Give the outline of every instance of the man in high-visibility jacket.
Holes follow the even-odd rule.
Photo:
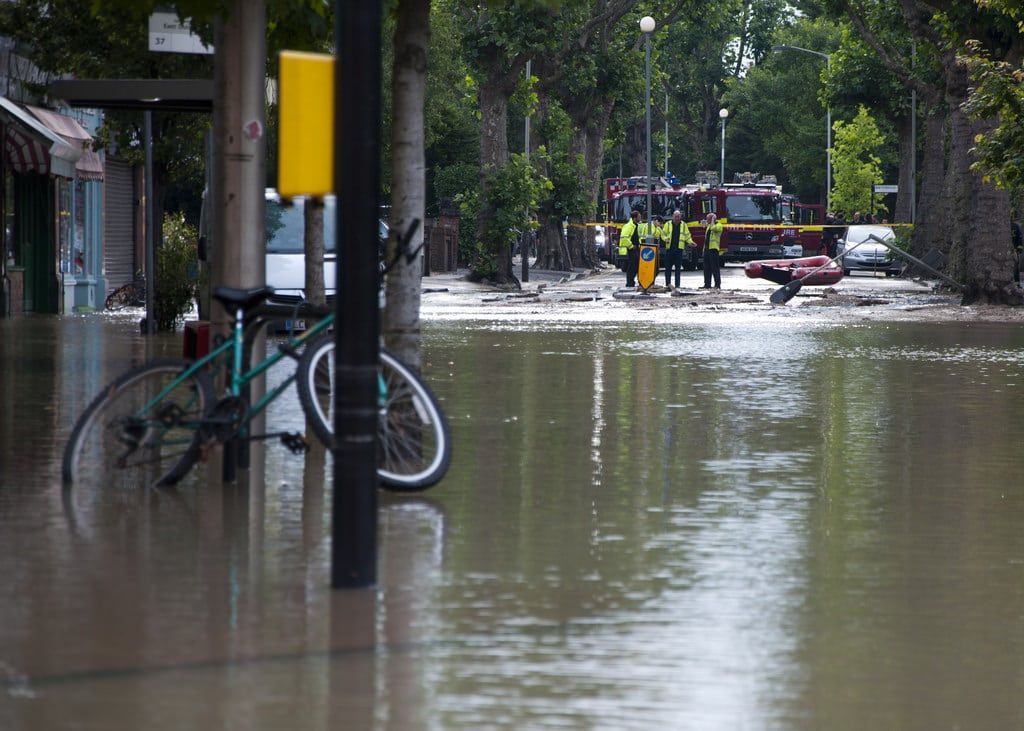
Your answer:
[[[682,214],[680,210],[675,210],[670,221],[666,223],[662,229],[662,238],[665,254],[665,286],[670,287],[670,275],[674,268],[674,279],[676,288],[680,287],[680,278],[683,261],[684,247],[696,245],[686,223],[682,221]]]
[[[641,214],[638,208],[632,211],[631,218],[620,230],[619,243],[619,255],[627,258],[625,270],[626,274],[626,287],[634,287],[639,263],[639,248],[646,235],[646,224],[640,222]]]
[[[715,289],[721,289],[720,260],[720,242],[724,224],[718,221],[715,213],[708,213],[705,220],[705,236],[703,260],[704,270],[704,284],[702,289],[710,289],[713,277]]]

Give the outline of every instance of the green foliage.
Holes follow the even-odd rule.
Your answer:
[[[791,9],[782,0],[723,0],[710,5],[695,3],[686,8],[663,33],[655,32],[656,45],[652,50],[654,101],[652,125],[659,126],[659,110],[664,103],[662,90],[670,92],[669,115],[671,148],[670,169],[685,180],[690,180],[697,169],[718,168],[720,131],[718,112],[722,106],[734,106],[731,101],[724,101],[728,90],[747,75],[750,63],[757,69],[770,55],[770,48],[779,29],[793,22]],[[739,153],[736,168],[769,170],[752,164],[750,152],[736,148]],[[633,99],[634,118],[642,118],[642,84]],[[731,141],[727,146],[727,152],[733,148]],[[640,72],[634,76],[643,82]],[[771,170],[780,176],[782,170]]]
[[[497,259],[514,244],[518,236],[517,232],[531,225],[529,212],[537,207],[538,200],[544,191],[551,191],[552,185],[549,180],[536,172],[524,154],[512,154],[506,164],[487,173],[482,194],[470,193],[462,199],[464,218],[469,214],[484,208],[487,215],[483,217],[483,226],[474,251],[475,257],[471,264],[473,276],[480,278],[493,276],[497,270]]]
[[[427,169],[427,215],[436,216],[442,207],[479,185],[479,125],[476,106],[476,87],[461,53],[461,30],[451,15],[440,11],[436,2],[431,12],[431,34],[425,107],[425,154]],[[472,228],[465,219],[460,229],[468,242],[474,238],[467,234]]]
[[[826,58],[801,51],[785,50],[769,54],[763,62],[749,69],[745,77],[731,82],[722,103],[730,111],[726,131],[726,177],[730,177],[732,171],[751,171],[776,175],[786,191],[795,193],[804,201],[823,200],[826,182],[827,161],[826,150],[828,109],[819,98],[827,68]],[[803,20],[778,32],[775,39],[778,44],[829,53],[838,45],[840,33],[834,24],[821,20]],[[718,160],[711,158],[711,167],[718,170]],[[715,108],[713,117],[717,123],[718,112]],[[833,119],[840,115],[833,110]]]
[[[998,118],[999,124],[991,133],[975,139],[975,160],[971,168],[1002,188],[1008,188],[1016,198],[1024,192],[1024,66],[995,60],[975,42],[968,42],[970,54],[965,59],[975,85],[965,106],[969,114],[979,119]]]
[[[76,0],[22,0],[17,3],[0,3],[0,34],[25,44],[25,54],[40,70],[53,75],[69,74],[81,78],[211,78],[213,69],[213,58],[204,55],[149,52],[147,16],[134,7],[112,7],[92,17]],[[184,202],[194,204],[201,190],[204,165],[203,136],[210,123],[209,115],[158,113],[153,116],[154,170],[158,202],[162,192],[169,183],[194,192],[192,199]],[[110,112],[105,113],[103,125],[96,135],[96,146],[102,148],[116,145],[120,158],[132,163],[141,163],[143,155],[141,144],[141,115],[137,112]],[[32,90],[42,95],[44,89],[37,85]]]
[[[173,332],[192,308],[197,292],[197,282],[194,277],[197,266],[197,245],[198,235],[196,229],[186,223],[183,214],[168,214],[163,221],[163,240],[156,252],[156,277],[154,283],[155,302],[154,309],[157,330]]]
[[[540,165],[549,184],[545,186],[538,202],[541,215],[561,221],[574,217],[580,217],[590,215],[588,190],[589,176],[582,153],[575,154],[571,153],[572,137],[572,125],[566,113],[554,100],[548,99],[536,125],[538,138],[545,143],[535,152],[535,164]]]
[[[460,259],[471,263],[472,271],[472,276],[478,279],[492,279],[498,271],[497,257],[489,251],[477,238],[472,226],[472,222],[476,221],[482,205],[480,190],[476,187],[467,189],[456,196],[462,222],[460,226]]]
[[[874,153],[885,144],[885,139],[866,107],[861,106],[856,117],[850,123],[834,122],[834,145],[832,157],[833,171],[833,187],[830,200],[833,210],[848,219],[857,211],[866,212],[872,208],[872,195],[874,198],[874,211],[885,213],[888,209],[882,204],[883,196],[873,194],[873,185],[883,182],[880,158]]]

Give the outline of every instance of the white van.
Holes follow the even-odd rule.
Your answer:
[[[265,222],[266,230],[266,284],[276,290],[269,302],[285,305],[294,305],[305,298],[304,211],[305,197],[294,197],[289,204],[284,204],[275,189],[267,189]],[[336,213],[336,197],[331,195],[324,198],[324,278],[326,294],[329,304],[333,301],[335,293],[337,256],[335,231]],[[382,241],[386,240],[389,226],[383,221],[379,221],[379,235]]]

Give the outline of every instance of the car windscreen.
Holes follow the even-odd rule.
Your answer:
[[[613,199],[610,203],[611,220],[620,223],[624,223],[629,220],[632,209],[638,207],[646,209],[647,198],[646,194],[636,194]],[[667,220],[677,208],[682,209],[682,199],[681,195],[657,194],[651,194],[651,216],[661,216]],[[645,216],[642,220],[646,220]]]
[[[846,241],[850,243],[867,242],[869,235],[873,235],[884,240],[888,241],[894,238],[894,234],[891,228],[870,226],[850,226],[847,230]]]
[[[780,218],[777,197],[769,195],[736,195],[726,197],[727,216],[730,222],[767,223],[780,222]]]
[[[304,199],[296,199],[292,205],[286,205],[274,200],[266,200],[266,231],[267,253],[282,254],[304,254]],[[328,198],[324,205],[324,239],[326,252],[335,252],[335,200]]]

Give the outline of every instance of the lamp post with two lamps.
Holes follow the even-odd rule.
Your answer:
[[[825,209],[827,212],[830,208],[829,204],[831,189],[831,133],[832,129],[830,104],[826,109],[826,123],[827,127],[826,142],[826,184]],[[802,52],[815,55],[826,59],[826,70],[830,74],[830,54],[809,49],[782,44],[773,46],[773,52],[788,51],[793,51]]]

